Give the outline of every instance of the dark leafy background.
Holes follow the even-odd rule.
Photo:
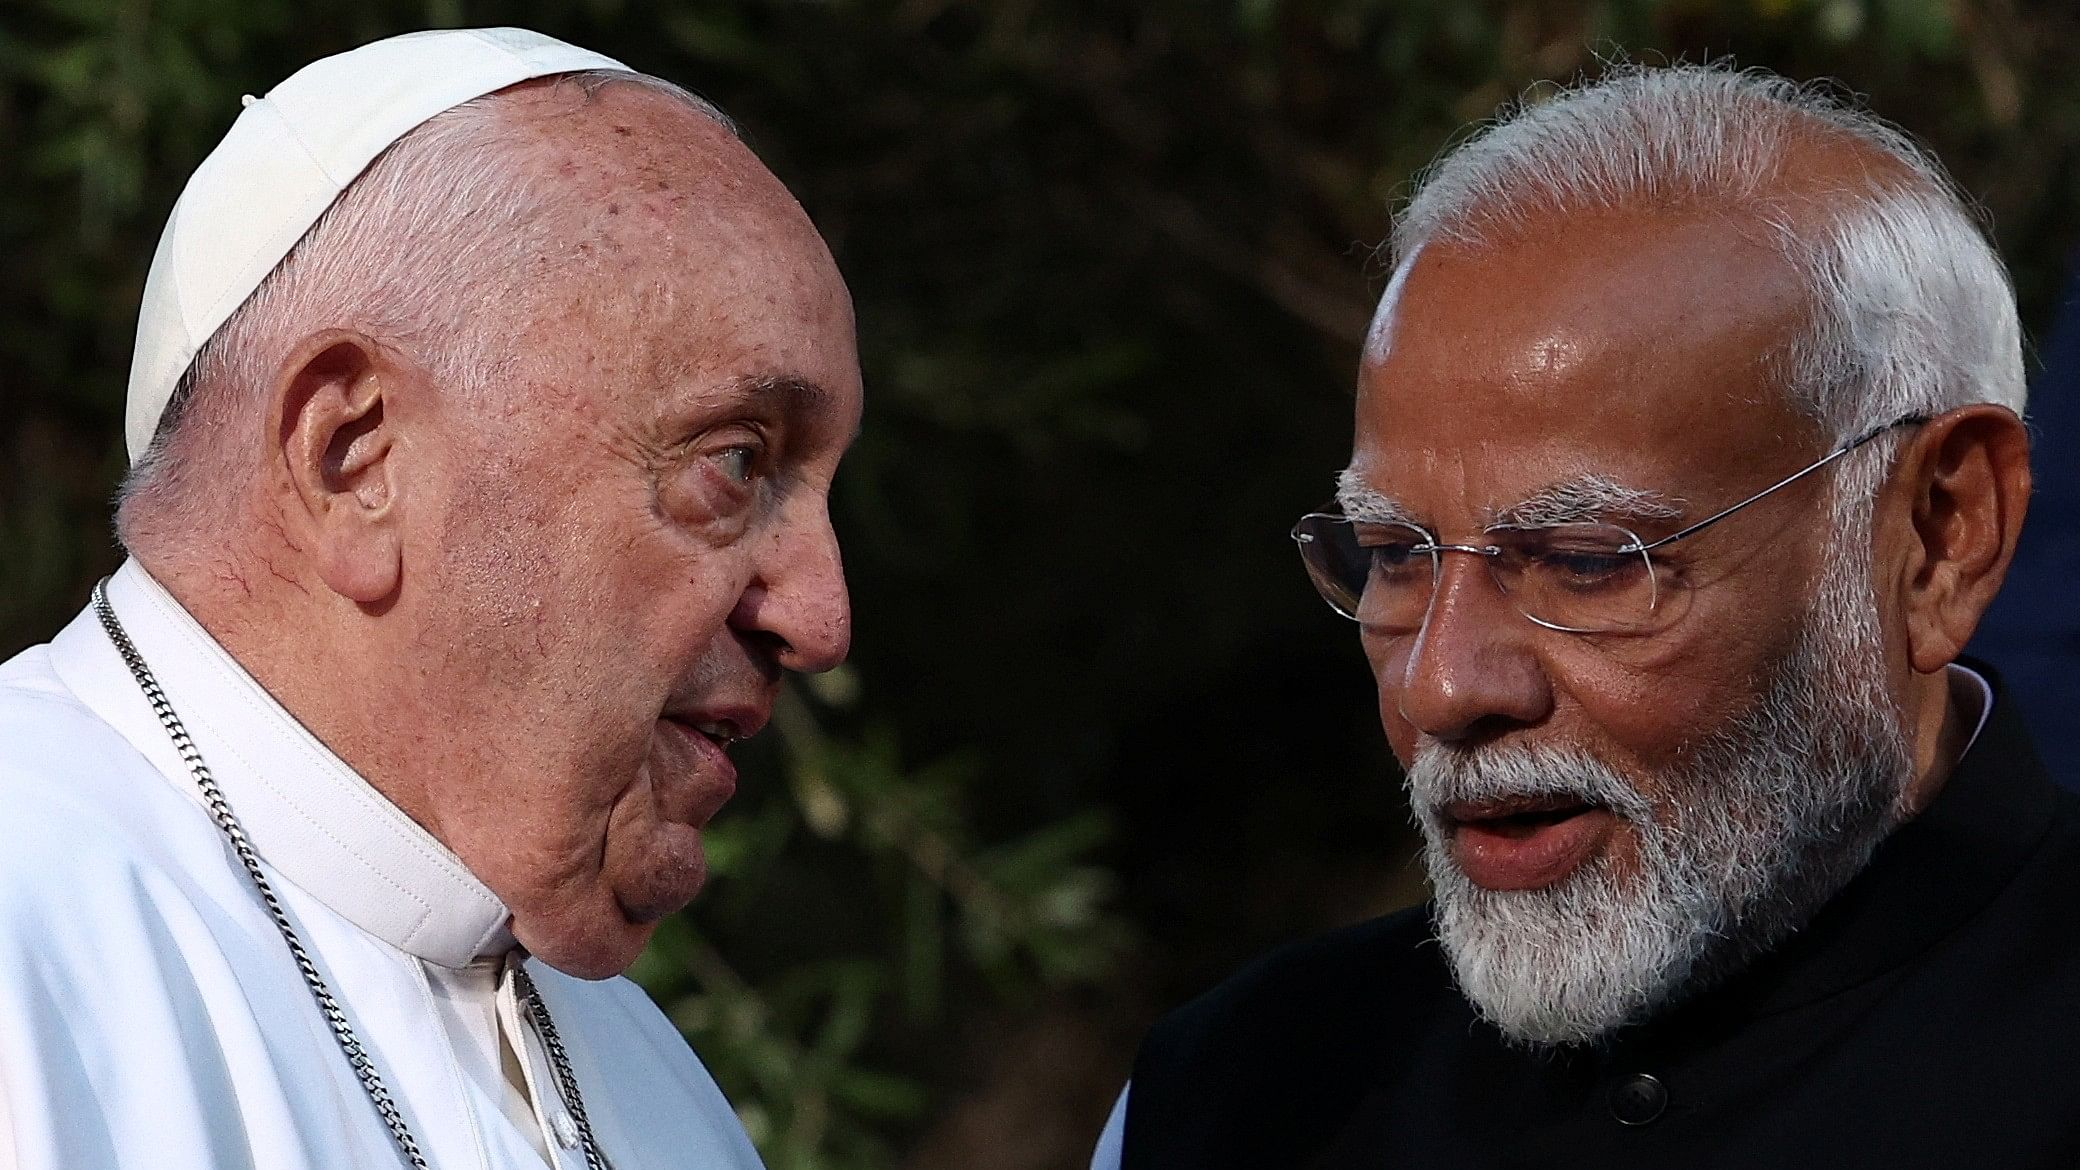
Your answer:
[[[775,1170],[1077,1166],[1150,1017],[1272,942],[1402,904],[1419,895],[1404,815],[1354,639],[1310,594],[1283,535],[1291,518],[1326,496],[1345,451],[1356,343],[1382,278],[1373,249],[1414,172],[1463,126],[1540,79],[1566,78],[1625,48],[1643,59],[1733,57],[1803,78],[1836,77],[1935,147],[1988,209],[2034,330],[2048,323],[2075,227],[2080,118],[2080,18],[2067,0],[998,0],[331,0],[0,0],[0,652],[48,637],[115,561],[105,503],[120,469],[120,400],[142,274],[177,188],[238,108],[301,63],[375,37],[432,25],[523,24],[605,51],[718,99],[825,229],[858,298],[869,417],[836,501],[859,618],[854,665],[791,693],[715,840],[718,876],[693,910],[670,923],[636,971],[718,1072]]]

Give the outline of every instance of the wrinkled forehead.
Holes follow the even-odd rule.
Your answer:
[[[1570,217],[1524,238],[1476,249],[1424,248],[1397,272],[1372,330],[1360,372],[1352,459],[1341,486],[1347,501],[1396,506],[1425,524],[1483,525],[1519,516],[1566,517],[1593,510],[1637,518],[1718,498],[1813,446],[1818,430],[1794,408],[1784,385],[1787,355],[1806,319],[1806,291],[1786,260],[1717,215],[1610,214]]]

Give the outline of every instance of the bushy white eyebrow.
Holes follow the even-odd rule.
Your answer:
[[[1625,485],[1607,475],[1587,474],[1546,486],[1521,502],[1488,510],[1488,524],[1518,527],[1537,527],[1618,519],[1641,520],[1672,520],[1684,515],[1678,501],[1660,492]],[[1370,486],[1356,472],[1346,469],[1338,475],[1337,499],[1345,515],[1353,519],[1381,523],[1402,523],[1428,529],[1404,503]]]
[[[1684,514],[1676,501],[1661,492],[1627,486],[1606,475],[1588,474],[1546,486],[1526,500],[1489,512],[1489,524],[1517,527],[1539,527],[1620,519],[1641,520],[1671,520]]]
[[[1336,498],[1343,514],[1351,519],[1376,523],[1400,523],[1418,526],[1411,511],[1398,500],[1371,487],[1354,471],[1347,469],[1338,474]]]

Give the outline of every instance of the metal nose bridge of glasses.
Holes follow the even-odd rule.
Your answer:
[[[1613,552],[1645,555],[1702,531],[1830,464],[1897,427],[1927,423],[1932,416],[1922,413],[1911,413],[1871,428],[1839,446],[1812,463],[1728,507],[1656,541],[1640,542],[1637,537]],[[1504,551],[1500,546],[1445,543],[1426,533],[1431,539],[1404,551],[1436,557],[1446,552],[1466,553],[1488,560],[1501,556]],[[1317,542],[1314,534],[1304,530],[1309,520],[1318,518],[1349,521],[1339,513],[1312,513],[1295,526],[1290,535],[1300,547],[1303,560],[1309,560],[1309,546]],[[1339,615],[1356,620],[1357,615],[1324,591],[1324,598]],[[1531,621],[1565,632],[1589,632],[1551,623],[1527,614]],[[1403,525],[1421,533],[1418,525]],[[1323,590],[1320,580],[1316,580],[1318,591]]]

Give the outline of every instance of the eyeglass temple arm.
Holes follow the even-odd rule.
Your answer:
[[[1688,537],[1709,527],[1789,485],[1819,470],[1896,427],[1927,422],[1931,416],[1917,413],[1907,415],[1873,428],[1837,448],[1817,461],[1718,513],[1697,522],[1672,534],[1649,543],[1637,544],[1627,552],[1648,552]]]

